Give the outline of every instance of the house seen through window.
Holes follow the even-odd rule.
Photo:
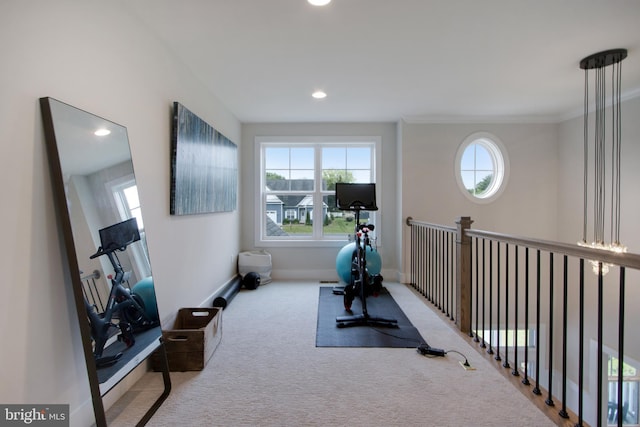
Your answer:
[[[317,141],[311,142],[300,140],[283,142],[273,141],[262,141],[257,139],[260,162],[260,188],[259,215],[261,219],[259,230],[259,241],[296,241],[345,240],[346,236],[353,233],[354,217],[351,213],[338,210],[335,206],[335,182],[370,183],[376,181],[375,153],[376,141]],[[364,212],[361,216],[361,220],[366,221],[373,212]]]

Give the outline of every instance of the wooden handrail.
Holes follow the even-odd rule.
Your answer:
[[[434,229],[455,233],[458,229],[455,227],[447,226],[439,224],[429,223],[427,222],[414,220],[412,217],[407,217],[406,221],[406,225],[410,226],[414,225],[428,227]]]
[[[560,254],[564,254],[588,260],[594,260],[629,268],[640,269],[640,254],[630,253],[616,253],[608,251],[579,246],[579,245],[524,237],[486,231],[471,229],[467,229],[466,234],[471,237],[482,238],[503,242]]]
[[[507,234],[474,229],[466,229],[466,234],[471,237],[482,238],[538,249],[550,252],[564,254],[588,260],[595,260],[624,267],[636,269],[640,270],[640,254],[632,253],[618,253],[605,250],[601,250],[567,243],[537,239]],[[425,226],[434,229],[450,232],[457,232],[456,227],[448,226],[415,220],[411,217],[407,217],[406,222],[407,225]]]

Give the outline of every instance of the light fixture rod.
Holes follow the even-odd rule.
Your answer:
[[[585,70],[584,87],[584,125],[583,134],[584,138],[583,213],[584,217],[582,245],[615,251],[625,251],[626,249],[620,242],[621,192],[621,63],[627,56],[627,49],[614,49],[596,53],[586,57],[580,61],[580,68]],[[593,202],[592,211],[593,219],[593,233],[592,240],[588,241],[589,204],[590,200],[588,188],[592,184]],[[590,81],[589,73],[593,70],[593,86],[595,113],[590,122],[589,112],[590,98]],[[607,101],[610,97],[610,123],[607,122]],[[606,244],[605,225],[609,225],[609,242]],[[611,77],[609,82],[606,72],[607,67],[611,69]],[[593,171],[593,179],[589,176],[591,167]],[[593,149],[593,159],[589,152]],[[612,127],[608,131],[607,126]]]

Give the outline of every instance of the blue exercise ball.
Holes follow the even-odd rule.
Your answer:
[[[131,288],[131,292],[139,296],[142,300],[144,304],[145,314],[153,321],[159,320],[155,290],[152,277],[150,276],[141,280]]]
[[[351,273],[352,257],[356,246],[355,242],[351,242],[343,247],[339,252],[336,258],[336,270],[340,279],[346,283],[351,283]],[[370,275],[380,274],[382,266],[382,260],[378,251],[374,250],[370,247],[366,247],[366,261],[367,269]]]

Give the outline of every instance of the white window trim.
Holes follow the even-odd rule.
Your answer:
[[[123,189],[135,185],[137,188],[137,183],[134,174],[129,174],[122,177],[106,182],[105,185],[107,191],[112,197],[109,198],[122,221],[131,218],[131,214],[128,208],[126,200],[124,198]],[[132,265],[136,275],[140,280],[152,274],[151,271],[150,261],[145,250],[141,247],[144,243],[140,241],[129,246],[132,252]],[[147,233],[143,228],[142,233]]]
[[[474,203],[483,204],[487,204],[492,202],[498,198],[502,194],[506,187],[509,178],[510,168],[509,160],[505,146],[497,136],[488,132],[475,132],[465,138],[458,148],[455,159],[454,168],[456,181],[460,189],[466,198]],[[461,176],[461,159],[467,147],[477,140],[485,140],[487,144],[491,144],[495,146],[499,152],[500,159],[497,159],[493,150],[489,148],[489,154],[494,157],[494,161],[501,160],[502,166],[502,170],[498,169],[493,186],[497,187],[490,196],[483,197],[475,196],[469,193],[465,187],[464,183]]]
[[[263,192],[264,185],[263,178],[264,166],[262,152],[262,144],[267,143],[289,145],[299,143],[300,145],[329,144],[343,145],[353,143],[370,143],[374,144],[373,172],[376,183],[376,196],[378,208],[383,206],[381,187],[382,180],[381,155],[381,136],[256,136],[254,140],[254,162],[256,172],[254,186],[255,190],[254,207],[254,243],[256,247],[342,247],[349,240],[349,236],[328,236],[321,239],[310,238],[306,236],[297,238],[289,236],[285,239],[271,238],[266,240],[262,234],[266,219],[262,216]],[[320,158],[314,158],[316,170],[321,170]],[[314,193],[321,195],[326,194],[321,188],[316,188]],[[322,211],[313,215],[322,218]],[[314,209],[320,210],[321,206],[315,206]],[[376,218],[380,218],[378,213]]]

